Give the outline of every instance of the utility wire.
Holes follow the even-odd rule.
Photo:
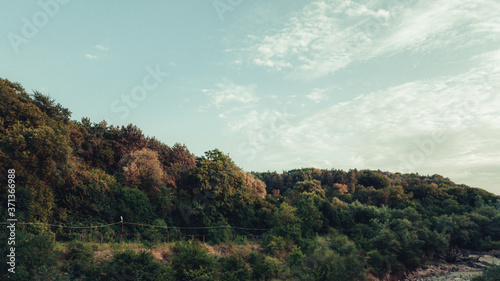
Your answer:
[[[263,231],[270,230],[268,229],[248,228],[239,227],[235,227],[228,225],[218,226],[198,227],[180,227],[170,226],[172,227],[166,226],[161,226],[146,224],[135,223],[129,222],[124,222],[124,224],[138,225],[142,226],[155,227],[160,228],[164,228],[168,229],[169,228],[188,229],[204,229],[223,228],[230,228],[244,230],[258,230]]]
[[[242,230],[265,231],[270,229],[249,228],[239,227],[235,227],[228,225],[218,226],[196,227],[184,227],[166,226],[162,226],[146,224],[129,222],[123,222],[124,224],[133,225],[143,226],[169,229],[167,228],[188,229],[194,230],[197,229],[205,229],[226,228],[230,228]],[[16,222],[16,224],[27,225],[44,225],[54,227],[68,228],[75,229],[82,229],[101,228],[114,225],[121,224],[121,220],[120,222],[111,223],[111,224],[100,225],[86,226],[88,227],[82,226],[74,226],[60,225],[44,223],[32,223]],[[9,222],[0,222],[0,224],[9,224]]]
[[[86,226],[88,227],[73,226],[59,225],[44,223],[32,223],[16,222],[16,224],[27,225],[43,225],[55,227],[69,228],[76,229],[83,229],[100,228],[115,225],[119,224],[122,222],[118,222],[104,225]],[[3,222],[5,223],[0,223],[1,224],[9,224],[9,222]]]

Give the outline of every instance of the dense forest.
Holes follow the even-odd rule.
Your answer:
[[[103,122],[95,123],[85,117],[79,121],[71,120],[71,112],[39,91],[29,95],[20,84],[0,78],[0,190],[2,222],[8,221],[8,170],[15,170],[16,219],[16,274],[9,274],[7,263],[1,262],[0,280],[133,280],[355,280],[386,279],[390,276],[402,276],[429,261],[438,260],[454,261],[456,248],[480,251],[500,249],[500,197],[481,189],[455,183],[440,175],[401,174],[372,170],[348,170],[305,168],[281,172],[245,172],[226,154],[217,149],[206,152],[204,156],[195,156],[182,144],[167,145],[152,137],[146,136],[134,125],[118,127]],[[128,234],[140,234],[145,249],[169,242],[172,252],[161,260],[156,259],[147,251],[115,251],[112,258],[105,260],[96,259],[92,243],[79,243],[75,235],[62,249],[53,244],[53,235],[93,234],[97,233],[120,234]],[[248,246],[248,250],[222,257],[209,254],[205,245],[220,245],[229,243]],[[4,226],[2,241],[2,258],[10,254]],[[205,243],[184,235],[203,236]],[[134,277],[117,277],[116,271]]]

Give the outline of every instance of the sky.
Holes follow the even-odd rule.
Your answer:
[[[184,144],[198,156],[218,147],[246,171],[280,171],[309,167],[329,169],[371,169],[427,175],[440,174],[454,181],[500,194],[500,2],[496,0],[358,0],[306,1],[302,0],[112,1],[41,0],[37,1],[2,1],[0,12],[0,77],[21,83],[29,93],[37,89],[71,110],[74,121],[86,116],[96,123],[104,120],[110,125],[136,124],[146,135],[155,137],[168,145]]]

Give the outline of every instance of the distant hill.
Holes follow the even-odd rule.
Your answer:
[[[260,235],[263,252],[280,260],[279,274],[285,274],[285,269],[295,264],[295,269],[306,275],[314,271],[330,275],[332,264],[342,264],[344,272],[360,272],[354,280],[360,280],[368,275],[380,277],[414,269],[428,260],[452,258],[450,248],[456,247],[477,250],[500,249],[500,197],[482,189],[459,185],[440,175],[402,174],[371,170],[330,170],[306,168],[282,172],[249,173],[244,171],[218,148],[196,157],[182,144],[167,145],[152,137],[146,136],[134,125],[118,127],[103,122],[95,123],[86,118],[79,121],[70,120],[71,112],[50,98],[36,91],[29,95],[20,84],[0,78],[0,179],[6,184],[9,170],[15,169],[17,220],[28,224],[19,226],[19,231],[29,234],[49,233],[68,234],[77,230],[50,225],[82,226],[112,224],[125,219],[124,233],[163,233],[163,228],[152,228],[147,225],[165,226],[172,235],[191,234],[206,235],[208,241],[215,244],[232,240],[237,235]],[[87,229],[88,234],[94,231],[121,233],[120,224],[114,224],[102,229]],[[0,189],[0,198],[7,198],[9,188],[4,183]],[[314,265],[303,262],[306,257],[313,257],[322,262]],[[7,219],[7,203],[0,205],[3,221]],[[318,280],[329,279],[328,275],[321,275]],[[318,259],[323,255],[330,259]],[[295,256],[295,261],[286,260]]]

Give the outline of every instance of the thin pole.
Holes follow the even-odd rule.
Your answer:
[[[124,242],[123,241],[123,218],[121,215],[121,239],[120,243]]]
[[[103,239],[103,235],[101,232],[101,237],[100,244],[102,247]]]

